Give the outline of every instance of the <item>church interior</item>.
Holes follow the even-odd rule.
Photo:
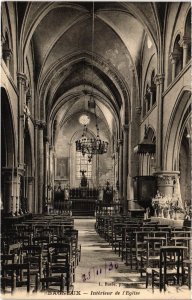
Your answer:
[[[102,299],[111,297],[115,299],[143,299],[143,294],[148,299],[169,299],[174,295],[175,299],[189,299],[191,287],[191,246],[192,242],[191,231],[192,210],[191,195],[191,2],[69,1],[30,1],[1,1],[1,217],[1,292],[4,297],[31,293],[35,298],[38,293],[48,299],[52,296],[77,297]]]

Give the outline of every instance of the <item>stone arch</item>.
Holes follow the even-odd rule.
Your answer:
[[[16,40],[14,27],[13,23],[14,13],[12,9],[6,2],[3,4],[6,12],[6,17],[5,27],[2,26],[2,36],[3,40],[2,47],[2,56],[8,69],[9,69],[11,75],[14,79],[15,66],[14,65],[15,52],[14,54]]]
[[[190,120],[191,120],[191,113],[190,113],[183,124],[182,129],[181,127],[181,132],[179,144],[180,144],[180,148],[178,152],[178,157],[180,176],[180,181],[181,197],[185,205],[185,206],[189,206],[191,203],[191,128],[189,132],[189,127],[191,127]]]
[[[188,11],[185,21],[184,30],[184,38],[188,39],[187,40],[188,47],[187,50],[187,59],[186,63],[187,62],[191,59],[191,7]]]
[[[2,198],[1,206],[5,213],[7,213],[13,209],[11,201],[11,196],[13,196],[13,180],[14,180],[12,176],[13,168],[17,166],[16,145],[16,136],[13,116],[12,109],[10,102],[9,95],[5,88],[1,87],[1,131],[1,174],[2,178],[1,183],[1,200]]]
[[[149,62],[148,63],[145,74],[143,81],[143,98],[142,103],[143,111],[143,115],[144,117],[147,113],[148,112],[147,107],[147,97],[149,98],[148,102],[150,102],[150,96],[149,92],[151,89],[152,83],[151,85],[152,79],[153,71],[155,75],[156,74],[155,69],[158,66],[154,66],[153,63],[153,59],[155,58],[155,54],[153,54],[150,58]],[[156,89],[156,84],[155,87]],[[150,108],[150,105],[149,106]]]
[[[34,165],[34,161],[32,143],[30,130],[28,124],[25,129],[24,140],[24,160],[25,168],[24,175],[21,182],[21,186],[24,187],[25,184],[25,191],[24,190],[24,188],[22,188],[23,192],[23,195],[26,200],[26,203],[24,203],[24,209],[25,209],[30,212],[34,211],[34,207],[33,186],[33,181]],[[24,191],[25,193],[25,195],[24,196]]]
[[[103,75],[108,78],[111,83],[113,84],[119,95],[119,100],[122,104],[124,109],[124,114],[121,121],[122,124],[128,124],[130,119],[131,108],[130,103],[130,90],[122,76],[114,66],[108,62],[104,61],[104,59],[98,55],[94,55],[92,57],[91,53],[85,52],[87,53],[78,52],[71,55],[63,58],[57,61],[48,71],[45,78],[41,78],[41,83],[39,82],[38,86],[39,88],[41,105],[40,109],[41,113],[41,119],[45,119],[45,113],[46,109],[45,104],[45,100],[50,83],[54,73],[60,72],[64,69],[77,62],[81,60],[86,60],[89,64],[91,63],[97,69],[103,72]]]
[[[164,170],[170,171],[174,170],[177,171],[179,167],[178,156],[178,152],[180,148],[179,141],[179,137],[181,133],[182,125],[185,119],[188,115],[190,110],[190,104],[191,92],[189,87],[184,87],[180,92],[178,96],[172,111],[169,122],[165,138],[164,154],[163,161]]]
[[[16,145],[15,140],[16,134],[14,128],[15,128],[13,119],[13,115],[11,106],[8,94],[5,88],[1,87],[1,115],[2,113],[1,122],[1,163],[2,167],[10,167],[14,165],[15,165],[16,159]]]

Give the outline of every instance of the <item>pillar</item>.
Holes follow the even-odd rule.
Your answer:
[[[173,82],[176,76],[176,66],[177,62],[180,58],[180,54],[176,52],[172,52],[169,56],[171,61],[172,67],[172,80]]]
[[[18,126],[19,130],[18,135],[18,163],[19,165],[24,167],[24,108],[26,93],[26,86],[27,78],[25,74],[21,73],[17,73],[18,85],[19,99],[19,103],[18,108],[19,106],[18,113]]]
[[[188,61],[188,53],[191,41],[189,37],[183,36],[179,42],[180,45],[183,49],[183,68],[184,68]]]
[[[20,214],[19,210],[21,209],[20,184],[21,186],[21,177],[23,173],[23,169],[15,168],[3,168],[2,171],[3,178],[2,180],[3,184],[2,191],[2,195],[4,206],[4,210],[5,214],[16,215]]]
[[[49,170],[50,172],[49,167],[49,138],[47,135],[44,140],[45,144],[45,156],[44,173],[44,194],[45,200],[44,198],[46,205],[48,205],[48,194],[49,178]]]
[[[156,150],[156,169],[158,170],[162,170],[162,150],[163,132],[163,125],[162,127],[163,121],[163,104],[162,97],[164,82],[164,75],[162,74],[157,74],[155,80],[157,87],[157,107],[158,105],[157,114],[157,131]]]
[[[38,213],[38,123],[36,122],[34,122],[34,152],[36,168],[35,166],[34,171],[34,194],[33,211],[34,213]]]
[[[127,188],[128,170],[128,145],[129,129],[129,125],[125,124],[127,125],[123,125],[123,198],[124,204],[123,202],[124,213],[126,213],[127,209]]]
[[[38,153],[37,157],[38,179],[38,213],[42,213],[43,212],[44,198],[44,142],[43,138],[44,134],[45,122],[38,120],[37,119],[36,123],[38,127]]]
[[[123,198],[123,140],[121,139],[119,139],[118,142],[119,159],[119,177],[118,182],[119,180],[119,198],[122,205],[123,203],[122,204]]]
[[[173,194],[174,184],[179,173],[178,171],[159,171],[154,174],[157,178],[157,187],[158,191],[164,195],[168,195],[172,196]]]
[[[26,204],[27,208],[26,206],[28,212],[33,213],[34,213],[33,200],[33,195],[34,191],[33,187],[34,177],[30,176],[28,178],[28,186],[27,201],[27,206]]]

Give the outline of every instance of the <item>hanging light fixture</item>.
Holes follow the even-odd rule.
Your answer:
[[[88,155],[88,161],[90,162],[93,156],[94,155],[107,153],[108,149],[108,142],[106,141],[102,141],[100,137],[97,114],[96,113],[96,104],[95,100],[93,96],[93,59],[94,39],[94,1],[93,3],[92,24],[92,89],[89,101],[88,102],[88,108],[90,109],[94,109],[94,113],[96,122],[96,132],[97,130],[96,138],[88,138],[87,135],[87,125],[85,122],[84,124],[82,137],[74,143],[76,143],[76,150],[77,152],[81,152],[83,156],[86,154]]]

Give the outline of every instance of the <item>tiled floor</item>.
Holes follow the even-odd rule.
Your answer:
[[[158,288],[152,293],[151,285],[147,290],[145,287],[145,279],[141,278],[138,273],[129,269],[114,252],[105,240],[98,236],[94,229],[95,219],[75,219],[75,226],[79,231],[79,242],[82,247],[82,254],[81,261],[76,270],[76,282],[74,285],[74,291],[80,292],[84,299],[88,298],[97,299],[111,299],[109,298],[118,299],[190,299],[190,293],[187,286],[180,287],[177,289],[173,286],[168,287],[167,293],[159,293]]]

